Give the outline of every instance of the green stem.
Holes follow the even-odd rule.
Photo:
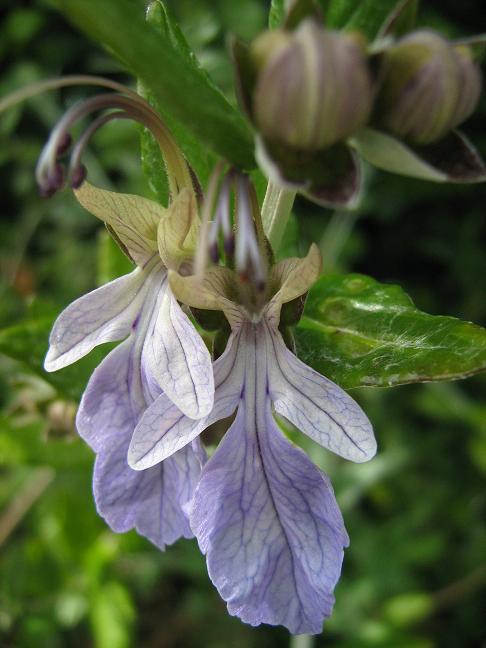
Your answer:
[[[262,221],[264,231],[274,251],[276,252],[280,244],[289,218],[296,194],[296,192],[283,189],[269,182],[267,188],[262,208]]]
[[[336,210],[332,215],[330,220],[319,243],[319,247],[322,255],[325,271],[328,272],[335,270],[338,263],[339,256],[353,229],[355,223],[358,217],[358,212],[348,212]]]
[[[290,648],[312,648],[313,644],[313,635],[293,635],[290,640]]]

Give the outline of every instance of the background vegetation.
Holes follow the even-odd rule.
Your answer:
[[[88,358],[79,368],[62,372],[56,389],[42,378],[41,365],[52,318],[73,299],[128,268],[100,224],[76,205],[68,190],[46,202],[38,198],[33,178],[35,161],[48,132],[68,104],[87,94],[83,88],[39,96],[0,119],[0,262],[2,271],[0,313],[0,465],[0,645],[14,648],[95,646],[99,648],[228,647],[288,646],[287,631],[269,627],[251,628],[230,617],[207,577],[205,562],[194,541],[181,541],[163,553],[133,533],[116,537],[96,515],[91,494],[92,454],[77,437],[72,423],[77,399],[96,359]],[[373,422],[380,452],[370,464],[351,465],[310,444],[305,448],[331,476],[350,536],[335,612],[315,646],[340,647],[466,648],[486,645],[484,603],[486,596],[486,413],[484,376],[461,382],[354,391]],[[292,227],[302,252],[311,240],[320,241],[327,270],[362,272],[384,282],[400,283],[422,310],[486,324],[485,186],[438,186],[369,170],[367,195],[358,215],[334,215],[298,199]],[[0,35],[0,95],[34,80],[68,73],[95,73],[134,83],[107,53],[78,33],[47,1],[2,0]],[[266,25],[268,6],[257,0],[174,0],[171,4],[185,34],[213,79],[233,101],[232,73],[224,41],[228,31],[249,39]],[[101,130],[86,161],[91,179],[104,187],[151,196],[140,165],[139,134],[133,125],[118,123]],[[425,2],[419,20],[452,35],[472,35],[481,23],[481,2]],[[465,130],[485,154],[484,102]]]

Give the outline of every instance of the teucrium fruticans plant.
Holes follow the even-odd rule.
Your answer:
[[[78,432],[96,452],[94,490],[98,511],[116,532],[135,529],[162,549],[180,537],[196,537],[207,558],[209,574],[231,612],[250,624],[282,624],[295,633],[318,633],[334,604],[333,594],[348,537],[328,478],[287,439],[278,422],[285,419],[324,447],[354,462],[370,460],[377,449],[371,425],[361,408],[342,388],[461,378],[486,368],[486,331],[471,324],[421,313],[401,290],[359,275],[323,276],[319,249],[313,244],[305,257],[277,260],[279,239],[297,191],[322,205],[354,206],[362,189],[361,157],[381,168],[430,180],[476,182],[484,179],[484,166],[476,150],[455,129],[474,111],[482,83],[472,49],[425,30],[394,36],[398,13],[373,16],[374,33],[360,31],[360,24],[325,26],[313,2],[292,2],[284,17],[281,2],[272,6],[273,28],[249,44],[233,42],[239,94],[249,120],[231,106],[198,65],[177,25],[161,2],[151,3],[147,24],[130,0],[80,3],[70,0],[61,4],[68,15],[118,55],[138,77],[147,100],[115,82],[84,77],[48,82],[5,101],[3,107],[40,89],[90,81],[110,90],[71,107],[55,128],[38,162],[37,177],[43,195],[56,193],[68,179],[80,204],[102,221],[136,269],[75,301],[59,316],[52,329],[45,367],[49,373],[75,362],[101,343],[122,340],[93,371],[76,414]],[[163,204],[139,197],[106,191],[88,183],[81,159],[87,143],[95,131],[114,119],[132,119],[144,125],[144,147],[156,146],[145,169],[158,192],[164,163],[169,196]],[[271,180],[262,209],[247,173],[253,166],[252,127],[257,161]],[[67,170],[61,161],[71,143],[69,133],[74,122],[95,112],[96,116],[74,145]],[[225,431],[209,460],[199,434],[219,420]],[[193,102],[180,99],[189,86],[195,91]],[[210,332],[204,341],[194,323]]]

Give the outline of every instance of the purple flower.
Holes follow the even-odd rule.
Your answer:
[[[318,633],[334,605],[333,590],[340,574],[344,547],[348,546],[348,537],[328,478],[319,471],[302,451],[287,440],[275,422],[274,413],[282,415],[320,444],[345,458],[359,462],[369,460],[377,450],[370,422],[355,401],[336,385],[305,365],[287,348],[279,331],[281,305],[302,296],[319,275],[320,254],[314,245],[305,259],[289,259],[273,267],[269,277],[265,299],[240,281],[235,273],[225,268],[213,267],[207,271],[202,282],[196,276],[184,277],[171,272],[171,284],[179,299],[195,308],[222,309],[231,325],[232,332],[225,353],[214,363],[215,397],[213,410],[206,419],[190,420],[163,393],[145,412],[135,430],[129,450],[129,464],[137,470],[150,469],[194,441],[204,428],[237,412],[234,420],[214,454],[204,466],[191,509],[190,524],[207,559],[209,574],[232,614],[253,625],[264,623],[285,625],[292,633]]]
[[[85,183],[76,193],[78,200],[96,216],[102,219],[138,267],[134,271],[99,288],[75,301],[59,316],[53,327],[45,367],[49,371],[57,370],[78,360],[99,344],[125,339],[104,360],[92,375],[82,399],[77,417],[78,432],[97,453],[94,476],[94,491],[98,511],[115,531],[122,532],[134,528],[162,548],[182,536],[192,536],[184,509],[192,497],[205,456],[198,440],[183,449],[165,462],[142,473],[132,470],[127,463],[127,451],[134,428],[146,408],[163,393],[189,417],[195,419],[207,416],[213,406],[214,386],[210,355],[203,341],[173,295],[168,281],[167,268],[180,269],[192,252],[191,247],[197,233],[197,210],[194,194],[186,188],[181,191],[167,210],[155,203],[138,197],[103,191]]]

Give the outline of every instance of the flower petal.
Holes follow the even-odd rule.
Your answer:
[[[252,625],[264,623],[285,625],[294,634],[321,632],[323,620],[331,614],[334,601],[333,590],[340,574],[344,548],[349,543],[329,480],[320,473],[301,450],[292,446],[277,429],[267,400],[265,408],[240,407],[236,418],[214,455],[205,466],[195,494],[191,518],[191,526],[207,559],[209,575],[228,606],[229,613]]]
[[[128,463],[130,467],[137,471],[149,468],[166,459],[195,439],[207,426],[206,419],[193,419],[186,416],[176,407],[166,394],[162,394],[147,409],[136,427],[128,451]]]
[[[166,214],[159,222],[157,236],[159,253],[165,266],[177,270],[182,260],[192,257],[197,245],[199,234],[199,224],[197,203],[194,192],[187,188],[183,188],[173,201]]]
[[[130,356],[132,351],[132,340],[128,339],[112,350],[93,373],[81,400],[76,419],[76,426],[79,434],[96,452],[109,451],[113,443],[113,439],[119,432],[129,428],[133,431],[137,417],[145,408],[146,404],[141,389],[133,389],[129,381]]]
[[[135,195],[116,193],[98,188],[85,181],[81,187],[74,192],[80,204],[96,217],[112,228],[119,239],[137,265],[143,267],[157,250],[157,228],[160,220],[165,216],[166,210],[156,202]]]
[[[208,415],[212,408],[214,396],[214,384],[211,357],[203,340],[177,302],[166,280],[165,286],[157,304],[158,311],[155,315],[153,327],[148,332],[143,352],[142,361],[147,371],[179,409],[190,418],[201,418]]]
[[[50,335],[50,345],[44,364],[46,371],[55,371],[73,363],[90,352],[96,346],[103,343],[122,339],[129,334],[143,303],[146,293],[144,284],[146,273],[136,268],[134,272],[119,278],[81,297],[67,307],[56,320]]]
[[[342,389],[303,363],[287,349],[279,333],[268,329],[269,352],[273,357],[269,362],[273,368],[270,379],[270,392],[276,412],[282,415],[318,443],[345,458],[357,462],[370,460],[376,452],[376,443],[371,424],[359,405]]]
[[[241,398],[244,366],[242,354],[238,354],[238,337],[231,336],[225,352],[214,364],[214,379],[216,387],[214,405],[209,416],[203,419],[195,420],[184,415],[164,393],[145,411],[134,432],[128,453],[128,463],[134,470],[144,470],[166,459],[197,437],[207,427],[213,423],[232,414]]]
[[[191,501],[200,475],[201,465],[191,445],[187,446],[159,465],[140,472],[129,468],[127,461],[127,451],[133,427],[129,427],[119,439],[111,438],[111,447],[98,455],[95,465],[93,484],[95,499],[98,512],[115,532],[121,533],[126,532],[133,528],[163,550],[165,546],[171,544],[181,537],[188,538],[193,537],[185,511]]]

